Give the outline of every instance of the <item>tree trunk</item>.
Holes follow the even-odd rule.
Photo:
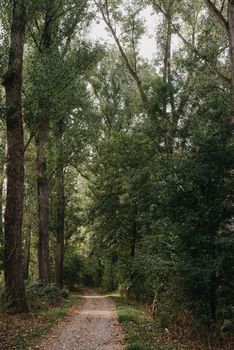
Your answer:
[[[26,300],[23,273],[22,238],[23,205],[24,197],[24,143],[22,109],[22,97],[21,99],[22,85],[23,53],[24,49],[25,17],[25,4],[24,0],[13,0],[13,15],[12,19],[8,69],[4,81],[6,92],[6,111],[7,133],[7,192],[5,218],[5,278],[6,292],[9,299],[9,306],[16,312],[24,312],[28,311]]]
[[[61,287],[59,288],[63,288],[63,272],[64,252],[64,220],[65,208],[64,189],[62,185],[61,187],[61,191],[62,191],[59,195],[59,199],[57,217],[57,230],[56,251],[56,283]],[[63,182],[62,178],[60,181]]]
[[[0,170],[0,270],[4,269],[3,268],[4,258],[4,253],[3,249],[4,245],[4,238],[3,221],[3,192],[4,178],[3,180],[4,173],[3,168],[4,170],[4,163],[3,159],[1,159]]]
[[[38,276],[40,281],[45,284],[49,284],[49,192],[48,187],[47,164],[46,156],[47,146],[48,131],[49,127],[48,119],[44,119],[44,121],[40,123],[38,134],[36,138],[37,158],[37,166],[38,176],[37,180],[38,198],[38,208],[39,226],[38,249]]]
[[[2,216],[3,210],[3,196],[4,178],[4,164],[5,162],[4,157],[5,159],[4,154],[1,154],[0,159],[0,246],[3,240],[3,214]]]
[[[234,2],[230,0],[229,0],[228,11],[228,15],[229,35],[229,43],[230,51],[231,71],[231,86],[232,106],[232,110],[230,122],[232,126],[234,123]]]
[[[217,286],[218,288],[217,278],[215,272],[211,274],[210,296],[210,308],[211,316],[214,322],[216,322],[216,318],[217,304]]]
[[[171,68],[172,44],[172,21],[170,13],[166,13],[166,22],[167,26],[165,42],[164,58],[163,81],[167,86],[168,92],[164,98],[163,105],[163,111],[166,118],[169,119],[168,126],[169,124],[168,134],[166,137],[165,142],[166,148],[169,153],[173,153],[176,133],[178,121],[178,117],[175,106],[175,102],[174,93],[172,89],[173,85],[172,75]],[[168,106],[170,106],[170,112],[168,112]]]
[[[58,126],[58,131],[57,138],[58,148],[57,171],[57,179],[58,183],[57,188],[57,220],[56,231],[57,235],[56,248],[56,282],[62,289],[63,285],[63,273],[64,251],[64,228],[65,206],[65,201],[64,178],[64,161],[63,142],[62,138],[63,134],[63,122],[61,121]]]
[[[40,281],[45,284],[49,284],[49,191],[48,186],[47,163],[47,153],[49,129],[49,118],[47,109],[45,107],[47,103],[46,97],[38,96],[39,122],[39,129],[36,137],[37,155],[37,163],[38,177],[37,181],[38,193],[38,207],[39,227],[38,250],[38,276]],[[43,33],[41,39],[41,44],[39,54],[45,54],[50,55],[50,51],[53,43],[52,37],[53,21],[52,19],[53,15],[54,0],[46,0],[46,8]]]
[[[24,279],[27,280],[29,279],[29,269],[30,259],[31,241],[31,236],[32,232],[31,231],[31,227],[29,227],[29,229],[27,233],[26,241],[25,245],[24,260]]]
[[[132,230],[131,234],[132,232],[131,247],[131,257],[134,258],[135,256],[136,247],[137,239],[138,232],[137,231],[137,223],[135,218],[133,223]]]

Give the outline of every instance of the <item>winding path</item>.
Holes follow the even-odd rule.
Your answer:
[[[102,296],[91,290],[86,289],[83,296],[84,302],[75,310],[74,315],[69,318],[67,322],[58,327],[40,346],[40,350],[119,350],[124,350],[124,335],[121,326],[118,324],[116,311],[114,303],[111,299],[105,296]]]

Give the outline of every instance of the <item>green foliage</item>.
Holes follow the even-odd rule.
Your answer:
[[[148,348],[139,344],[133,344],[129,346],[128,345],[127,350],[148,350],[151,348]]]
[[[174,349],[179,350],[186,349],[188,348],[176,343],[165,337],[165,340],[162,335],[162,331],[157,323],[152,318],[149,313],[145,305],[137,302],[130,301],[118,296],[113,296],[114,299],[117,305],[118,319],[122,326],[126,334],[127,345],[126,349],[153,350],[172,350]]]
[[[64,281],[67,286],[71,289],[76,285],[81,283],[81,276],[83,269],[83,260],[81,256],[76,253],[73,252],[72,254],[66,254],[65,262],[64,267]]]
[[[34,138],[46,118],[49,122],[45,148],[45,159],[49,189],[51,269],[55,264],[58,200],[58,159],[61,154],[63,159],[65,222],[65,251],[64,282],[70,289],[81,283],[111,290],[118,289],[123,294],[154,306],[159,326],[170,328],[183,314],[201,328],[215,326],[216,331],[229,334],[233,330],[234,284],[233,276],[234,256],[233,226],[230,222],[233,209],[233,171],[234,145],[229,122],[232,108],[230,103],[228,42],[221,27],[208,12],[203,2],[190,0],[130,1],[94,1],[98,8],[92,9],[92,1],[53,1],[54,9],[49,28],[53,36],[49,48],[43,45],[49,1],[27,1],[27,26],[23,89],[23,105],[25,125],[25,141],[32,139],[25,152],[25,199],[23,233],[23,240],[26,244],[28,231],[32,232],[30,275],[36,277],[38,217],[37,212],[37,185],[38,171],[35,167],[36,152]],[[116,31],[122,53],[107,43],[103,45],[90,42],[85,35],[96,10],[101,10]],[[142,15],[147,6],[158,16],[156,33],[157,53],[154,61],[143,60],[140,56],[140,43],[146,32]],[[67,290],[60,290],[54,283],[47,286],[29,282],[26,287],[29,300],[55,304],[68,294]],[[9,1],[4,1],[0,21],[0,75],[2,79],[7,65],[9,33]],[[5,151],[4,92],[0,88],[0,183],[4,182]],[[120,322],[128,328],[132,325],[145,331],[134,309],[127,307],[120,310]],[[134,333],[130,349],[147,349]],[[3,231],[0,226],[0,270],[3,270]],[[4,186],[1,186],[0,201],[3,213],[5,202]],[[225,16],[226,4],[220,0],[216,4]],[[139,87],[143,89],[147,100],[144,107],[139,92]]]
[[[233,302],[232,289],[227,288],[226,271],[231,271],[226,266],[226,259],[232,264],[233,241],[225,223],[230,217],[231,209],[228,199],[232,188],[231,172],[233,160],[233,144],[227,117],[229,110],[229,94],[211,88],[213,81],[208,82],[189,98],[193,108],[186,117],[186,123],[182,114],[173,153],[162,147],[159,153],[155,148],[151,126],[157,127],[158,117],[138,122],[138,126],[116,131],[114,127],[106,138],[99,143],[99,151],[93,163],[95,178],[91,185],[91,203],[89,215],[93,233],[91,240],[91,249],[99,255],[103,267],[102,282],[104,287],[112,290],[117,287],[123,292],[133,297],[152,302],[155,296],[157,303],[157,314],[163,326],[167,326],[174,317],[187,309],[203,324],[211,324],[218,315],[223,321],[225,312]],[[170,132],[166,126],[153,135],[163,142],[165,132]],[[158,91],[156,93],[162,104],[165,92],[156,81]],[[202,93],[202,89],[210,91],[208,96]],[[158,114],[161,108],[152,107]],[[118,111],[114,110],[116,119]]]
[[[28,281],[26,285],[26,291],[29,302],[33,305],[37,299],[39,299],[38,306],[39,304],[39,307],[42,302],[43,301],[49,304],[50,305],[56,305],[62,298],[66,298],[65,299],[69,297],[69,293],[65,288],[60,290],[59,286],[54,283],[46,285],[43,284],[38,282],[32,282]]]

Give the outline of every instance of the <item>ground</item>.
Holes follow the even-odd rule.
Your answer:
[[[114,302],[110,298],[98,294],[94,291],[87,289],[83,290],[83,302],[74,311],[72,316],[58,326],[53,333],[48,336],[37,348],[41,350],[122,350],[125,348],[123,331],[117,320],[117,316]]]

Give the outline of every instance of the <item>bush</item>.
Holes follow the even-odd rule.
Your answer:
[[[61,297],[65,299],[69,298],[69,290],[66,288],[64,288],[60,290]]]
[[[28,281],[26,284],[26,291],[29,302],[35,302],[37,298],[46,303],[50,305],[56,305],[60,300],[64,298],[68,298],[69,294],[68,290],[64,288],[65,289],[60,289],[58,285],[55,283],[50,284],[46,285],[40,282],[32,282]]]

